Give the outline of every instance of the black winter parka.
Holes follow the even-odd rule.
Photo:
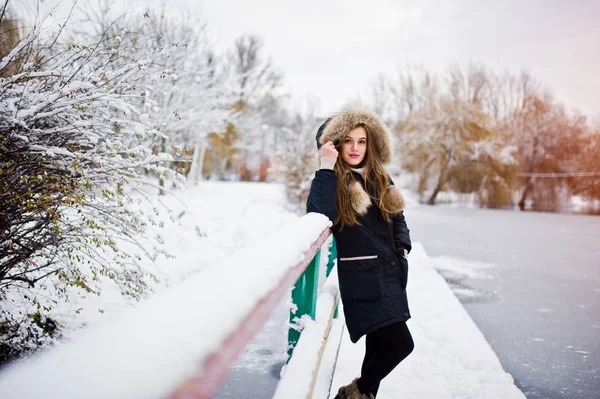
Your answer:
[[[366,213],[358,216],[359,225],[345,226],[341,229],[335,224],[332,229],[337,244],[337,265],[340,291],[347,326],[352,342],[356,342],[364,335],[395,322],[406,321],[411,317],[409,309],[406,288],[408,277],[408,263],[403,250],[411,251],[411,240],[403,212],[393,214],[390,222],[385,221],[375,201],[372,201]],[[333,170],[323,169],[317,171],[312,182],[307,203],[307,212],[315,212],[323,214],[333,222],[336,214],[337,176]],[[359,173],[353,172],[355,180],[361,183],[366,191],[363,177]]]

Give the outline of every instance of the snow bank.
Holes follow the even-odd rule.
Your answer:
[[[122,312],[104,324],[96,326],[73,338],[72,342],[58,346],[28,360],[17,363],[0,374],[0,388],[3,398],[164,398],[184,380],[197,372],[202,360],[219,347],[222,341],[272,288],[278,283],[291,267],[297,264],[318,236],[330,223],[326,216],[309,214],[286,226],[270,237],[243,248],[230,256],[197,271],[182,284],[160,293],[130,310]]]

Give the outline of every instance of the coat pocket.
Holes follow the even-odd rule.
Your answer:
[[[361,301],[372,300],[380,298],[385,295],[383,281],[383,269],[381,260],[375,255],[370,256],[360,256],[348,258],[340,258],[338,265],[338,275],[341,294],[344,300],[357,300]]]
[[[340,262],[353,262],[370,260],[374,260],[378,258],[378,256],[376,255],[367,255],[365,256],[360,256],[348,257],[340,258]],[[360,265],[360,262],[356,264]]]

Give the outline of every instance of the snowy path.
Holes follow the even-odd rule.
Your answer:
[[[431,258],[427,256],[422,246],[417,243],[410,255],[411,270],[408,292],[412,318],[408,323],[415,342],[415,351],[391,373],[382,383],[378,399],[390,399],[402,397],[419,398],[458,398],[471,399],[480,398],[499,399],[526,398],[514,384],[512,377],[503,370],[496,355],[480,331],[451,290],[446,282],[435,269]],[[346,384],[359,375],[364,349],[364,337],[355,345],[350,342],[348,335],[344,333],[332,387],[332,399],[339,386]],[[316,398],[327,396],[322,393]]]

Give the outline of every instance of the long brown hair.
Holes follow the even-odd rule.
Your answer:
[[[389,184],[389,177],[383,166],[373,138],[375,137],[369,130],[368,126],[363,124],[359,124],[351,128],[350,131],[358,127],[363,127],[367,134],[367,146],[365,157],[359,166],[364,167],[365,190],[371,199],[371,202],[377,204],[385,220],[389,222],[391,213],[388,204],[387,197],[390,193],[387,189]],[[359,224],[358,219],[358,215],[351,205],[350,197],[351,193],[350,188],[356,180],[352,173],[351,168],[344,160],[339,155],[338,162],[335,163],[334,170],[338,177],[336,207],[336,216],[333,224],[340,224],[340,229],[347,225],[354,225]],[[341,148],[344,138],[336,144],[336,148],[341,154]]]

